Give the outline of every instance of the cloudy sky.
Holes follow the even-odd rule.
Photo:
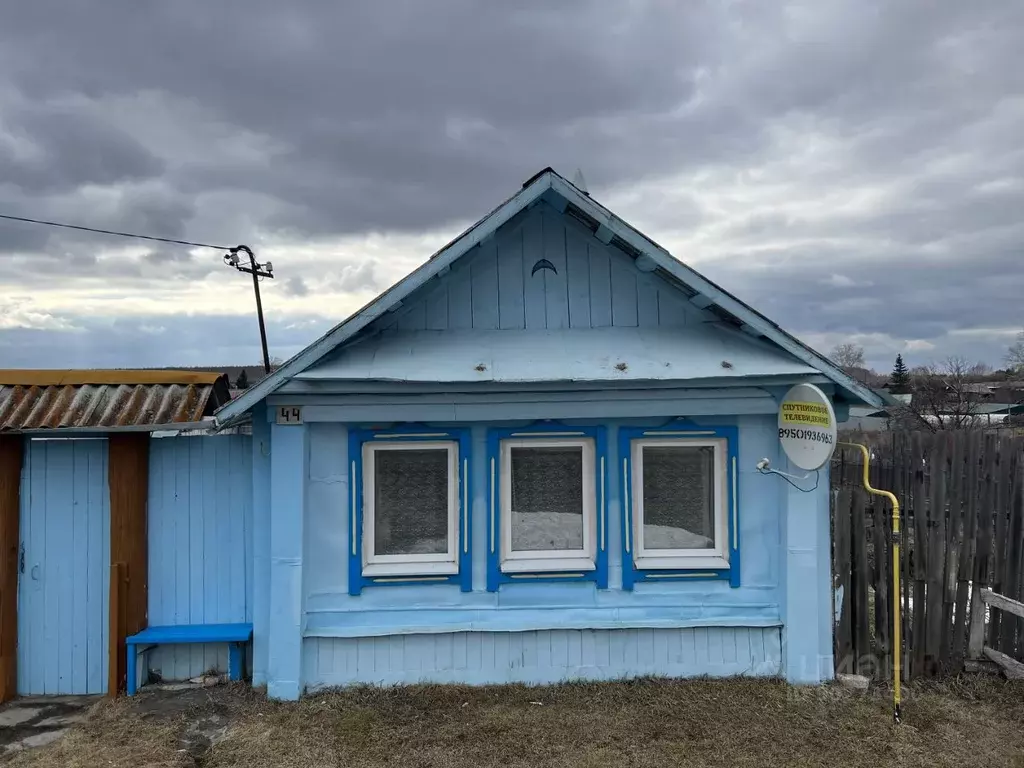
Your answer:
[[[825,352],[840,340],[864,344],[870,364],[888,370],[897,351],[914,364],[957,354],[997,364],[1024,320],[1024,9],[1020,2],[824,1],[800,3],[535,0],[501,3],[467,0],[290,1],[108,0],[98,4],[36,0],[7,7],[0,30],[0,212],[228,245],[245,242],[274,262],[277,279],[262,283],[272,355],[286,358],[402,276],[545,165],[571,176],[580,167],[594,196],[717,282]],[[0,368],[252,364],[261,358],[250,281],[222,265],[220,253],[81,234],[0,221]]]

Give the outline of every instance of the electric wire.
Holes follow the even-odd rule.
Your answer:
[[[89,232],[136,239],[201,248],[229,251],[230,247],[198,242],[133,233],[64,223],[0,213],[0,219],[79,231]]]
[[[780,477],[792,486],[799,491],[806,493],[810,493],[814,491],[818,488],[820,477],[820,471],[816,470],[814,486],[808,489],[803,488],[794,483],[792,479],[777,470],[759,468],[758,467],[759,474],[768,475],[775,475]]]

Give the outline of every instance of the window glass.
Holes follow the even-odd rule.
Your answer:
[[[511,547],[513,551],[584,550],[583,449],[578,446],[558,447],[511,447]]]
[[[449,452],[445,449],[374,450],[374,550],[376,555],[441,554],[448,552],[449,500]]]
[[[642,460],[643,472],[642,483],[643,545],[645,549],[710,549],[715,547],[714,518],[714,448],[709,446],[648,446],[643,448]]]

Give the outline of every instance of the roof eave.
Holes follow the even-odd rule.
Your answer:
[[[627,224],[548,167],[528,180],[521,190],[437,252],[428,261],[293,357],[276,371],[253,386],[242,396],[217,410],[214,417],[219,427],[229,426],[294,375],[314,364],[375,320],[389,311],[471,249],[492,235],[510,219],[549,190],[586,212],[605,229],[651,259],[656,265],[696,291],[706,302],[704,306],[716,304],[793,356],[820,372],[837,385],[845,400],[881,408],[885,404],[882,398],[758,312],[674,258],[670,253],[645,235]]]
[[[399,302],[437,275],[478,244],[495,233],[502,225],[551,188],[554,172],[547,169],[526,183],[515,195],[481,219],[436,253],[421,266],[290,359],[274,372],[249,389],[243,396],[226,404],[215,413],[214,417],[218,425],[229,425],[295,374],[320,360],[328,353],[394,307]]]
[[[630,245],[648,256],[658,265],[713,303],[729,312],[770,339],[791,354],[827,376],[854,402],[861,402],[874,407],[883,407],[884,401],[868,387],[862,385],[812,349],[798,340],[769,319],[674,258],[669,252],[619,218],[557,174],[552,174],[551,179],[552,190],[589,214],[601,225]]]

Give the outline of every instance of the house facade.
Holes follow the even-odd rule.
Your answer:
[[[777,431],[778,402],[793,383],[814,383],[830,396],[840,420],[850,404],[882,405],[876,395],[750,308],[690,269],[549,168],[533,177],[513,196],[403,280],[218,412],[218,423],[227,427],[251,416],[253,436],[252,616],[254,625],[253,678],[277,698],[294,699],[309,689],[344,684],[548,682],[653,675],[779,675],[800,684],[832,678],[828,470],[790,483],[757,472],[759,459],[786,470]]]

